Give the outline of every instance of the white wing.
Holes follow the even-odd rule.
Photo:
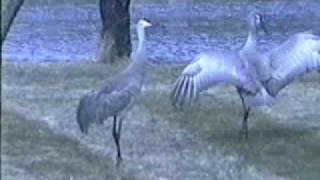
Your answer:
[[[222,83],[231,84],[235,86],[251,93],[255,93],[257,91],[256,87],[254,83],[247,74],[246,67],[241,61],[238,55],[234,52],[223,52],[225,53],[220,53],[202,54],[200,55],[184,69],[182,73],[177,80],[174,88],[171,94],[172,101],[175,106],[180,107],[186,104],[190,104],[196,99],[198,94],[202,91],[207,89],[211,86],[218,83]]]
[[[307,32],[299,33],[292,36],[285,42],[278,47],[274,49],[267,53],[267,57],[269,61],[271,68],[271,78],[267,81],[266,86],[267,91],[273,96],[277,95],[279,91],[295,79],[303,75],[308,72],[320,69],[320,37]]]

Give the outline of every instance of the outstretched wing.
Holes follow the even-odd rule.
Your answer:
[[[266,88],[269,94],[273,96],[277,95],[279,91],[295,79],[300,77],[308,72],[320,69],[320,37],[307,32],[299,33],[292,36],[286,41],[278,47],[274,49],[267,53],[267,57],[269,61],[271,68],[271,77],[266,84]]]
[[[250,82],[249,78],[246,74],[245,65],[241,63],[239,56],[234,52],[226,52],[222,53],[200,54],[195,60],[188,65],[186,67],[176,81],[175,86],[171,94],[172,103],[177,107],[181,107],[186,104],[191,104],[197,97],[200,92],[207,89],[211,86],[218,83],[222,83],[231,84],[252,93],[256,91],[254,85]]]

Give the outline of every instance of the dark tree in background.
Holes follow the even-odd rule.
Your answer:
[[[113,62],[116,60],[121,59],[130,55],[131,51],[130,28],[130,14],[129,10],[130,4],[130,0],[100,0],[99,6],[100,10],[100,14],[102,22],[102,29],[100,35],[100,41],[98,46],[97,57],[97,61],[105,63],[108,62]]]

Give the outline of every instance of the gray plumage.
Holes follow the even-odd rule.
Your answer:
[[[244,113],[242,124],[242,135],[248,139],[248,133],[247,120],[252,107],[263,105],[271,105],[275,100],[274,98],[280,90],[295,79],[310,71],[315,70],[320,68],[319,56],[320,46],[319,37],[309,33],[299,33],[291,37],[280,46],[264,54],[258,51],[257,42],[257,29],[263,22],[260,15],[254,13],[249,15],[249,34],[246,42],[240,50],[231,51],[215,52],[201,54],[185,68],[176,83],[171,95],[173,105],[179,108],[185,105],[190,105],[197,97],[200,92],[210,87],[219,83],[223,83],[230,84],[235,86],[242,102]]]
[[[181,107],[188,104],[185,102],[191,103],[195,100],[200,92],[216,84],[221,83],[231,84],[237,87],[242,92],[253,95],[258,92],[261,85],[257,79],[258,73],[253,71],[257,60],[257,38],[257,34],[258,28],[262,27],[262,23],[263,23],[261,15],[254,13],[250,14],[248,19],[249,29],[249,33],[246,42],[240,50],[231,50],[203,53],[197,56],[183,71],[181,75],[176,82],[175,87],[171,95],[174,106]],[[192,94],[188,94],[187,92],[193,92]],[[192,84],[192,86],[188,86],[186,85]]]
[[[81,132],[87,134],[89,127],[91,123],[96,123],[101,124],[109,117],[114,117],[113,135],[117,148],[118,155],[117,156],[119,161],[121,159],[120,144],[119,145],[120,138],[120,134],[122,122],[122,117],[120,117],[118,122],[116,117],[122,116],[131,109],[134,104],[136,99],[140,92],[143,84],[145,71],[145,67],[147,63],[147,59],[145,55],[145,48],[144,44],[145,36],[144,28],[151,26],[151,24],[143,19],[137,23],[138,40],[139,42],[137,50],[131,55],[132,63],[122,72],[115,77],[106,85],[100,90],[96,92],[92,92],[83,96],[80,100],[77,111],[77,121],[79,125]]]
[[[269,94],[275,97],[279,92],[282,89],[294,80],[300,77],[309,72],[314,71],[320,69],[320,36],[317,36],[309,32],[301,32],[303,33],[298,33],[292,36],[286,41],[281,45],[266,53],[264,58],[268,63],[270,67],[270,77],[267,81],[265,86]]]

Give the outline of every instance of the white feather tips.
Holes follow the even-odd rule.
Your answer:
[[[172,92],[171,93],[171,97],[172,103],[175,107],[179,108],[183,108],[186,105],[192,105],[195,100],[196,100],[197,94],[197,89],[198,89],[197,85],[197,81],[195,77],[188,75],[183,75],[179,77],[175,84],[175,86]]]

